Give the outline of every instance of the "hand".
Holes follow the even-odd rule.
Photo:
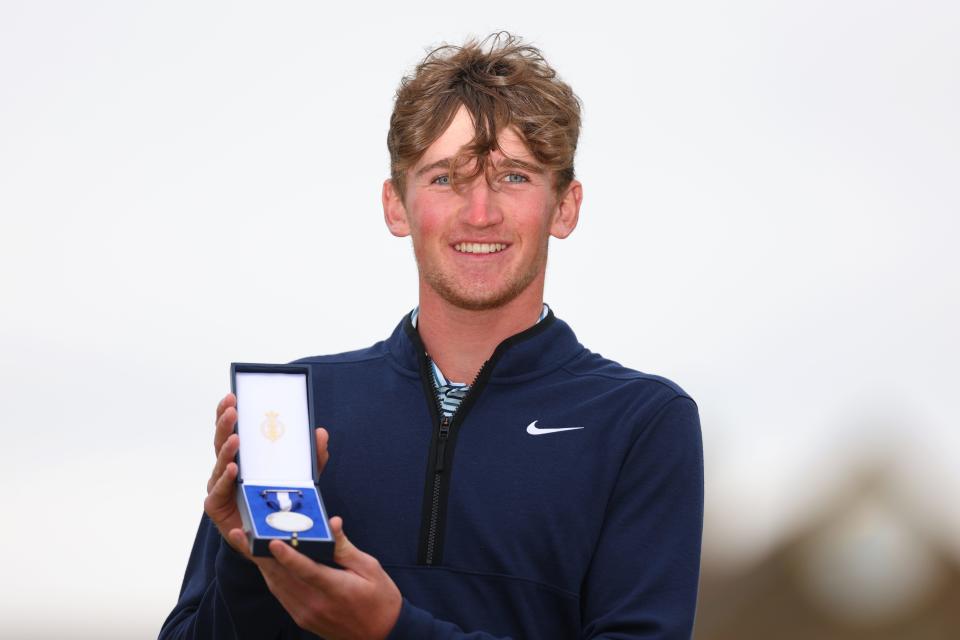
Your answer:
[[[337,569],[316,563],[280,540],[272,540],[269,547],[275,559],[254,557],[243,551],[259,567],[268,587],[298,626],[330,640],[374,639],[383,640],[394,627],[402,606],[402,597],[398,588],[374,557],[359,550],[349,541],[343,531],[342,518],[334,517],[329,521],[335,540],[334,561],[344,569]],[[229,532],[229,541],[234,547],[246,545],[243,530],[234,529]]]
[[[238,469],[234,459],[239,448],[239,436],[233,433],[237,421],[236,396],[230,392],[221,400],[217,407],[214,446],[216,462],[207,485],[208,494],[204,502],[204,510],[223,536],[236,550],[246,554],[247,542],[241,542],[239,547],[228,535],[231,530],[240,529],[242,524],[236,501],[236,480]],[[328,445],[329,433],[324,429],[318,427],[315,431],[318,467],[321,472],[329,458]]]

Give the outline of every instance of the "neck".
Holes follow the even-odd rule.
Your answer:
[[[483,365],[490,357],[500,342],[533,326],[539,318],[543,303],[543,281],[530,286],[516,298],[500,307],[478,311],[459,308],[442,299],[423,282],[420,287],[420,301],[417,329],[429,355],[448,379],[458,382],[472,383]]]

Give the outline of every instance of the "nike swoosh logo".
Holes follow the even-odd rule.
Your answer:
[[[527,426],[526,430],[529,435],[540,435],[572,430],[582,429],[583,427],[552,428],[540,428],[536,427],[537,419]]]

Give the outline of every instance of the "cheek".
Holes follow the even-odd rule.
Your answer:
[[[523,199],[522,203],[517,201],[518,211],[523,211],[523,216],[518,220],[518,224],[522,226],[526,234],[534,236],[541,236],[548,235],[551,227],[551,219],[555,206],[549,199],[533,195]]]
[[[438,198],[432,198],[425,194],[419,194],[416,198],[411,198],[408,217],[415,243],[420,243],[434,237],[441,232],[443,225],[443,212],[445,208]]]

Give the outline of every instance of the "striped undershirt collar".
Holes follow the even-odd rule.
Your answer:
[[[430,357],[429,361],[432,367],[434,379],[438,389],[445,388],[461,388],[465,393],[470,387],[467,383],[450,381],[446,378],[434,361]],[[419,307],[415,307],[410,314],[410,319],[414,328],[417,328],[417,323],[419,311]],[[539,317],[537,323],[541,322],[547,315],[549,311],[549,307],[544,303]]]

